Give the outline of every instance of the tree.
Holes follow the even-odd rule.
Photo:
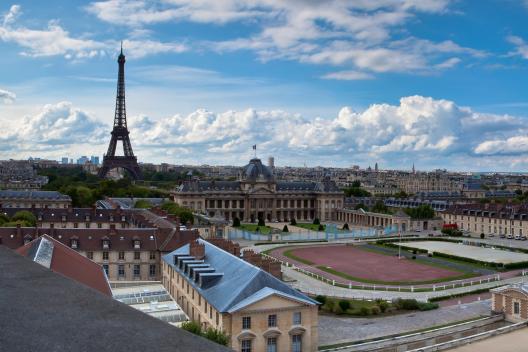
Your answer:
[[[166,202],[161,205],[162,209],[166,211],[170,214],[177,216],[180,218],[181,223],[185,224],[188,223],[193,223],[194,219],[194,217],[191,211],[186,208],[182,207],[177,204],[173,202]]]
[[[290,225],[295,226],[297,225],[297,223],[295,219],[296,218],[292,218],[290,222]]]
[[[315,218],[313,221],[313,224],[316,225],[320,225],[320,221],[319,218]]]
[[[433,208],[429,205],[421,205],[415,208],[407,208],[403,211],[413,219],[430,219],[435,217],[435,212]]]
[[[346,223],[344,224],[342,229],[345,230],[349,230],[349,226],[348,223]]]
[[[221,345],[226,346],[228,345],[229,341],[229,336],[222,331],[211,327],[210,327],[205,330],[202,335],[206,338]]]
[[[239,227],[241,226],[240,219],[237,217],[236,216],[233,220],[233,225],[231,226],[235,227]]]
[[[259,218],[258,221],[258,226],[262,226],[262,227],[266,226],[265,223],[264,218]]]
[[[346,313],[346,312],[350,307],[350,301],[346,300],[340,300],[339,303],[338,303],[342,311]]]
[[[21,210],[23,211],[19,211],[14,214],[11,220],[13,222],[25,222],[26,225],[32,226],[36,226],[36,220],[37,222],[35,215],[29,211],[25,210]]]
[[[395,199],[396,198],[407,198],[410,196],[404,191],[400,191],[394,194]]]
[[[368,207],[362,203],[357,204],[354,208],[356,210],[363,209],[364,211],[368,211]]]
[[[315,298],[315,300],[319,302],[322,306],[323,305],[326,303],[327,299],[327,297],[322,295],[317,295]]]
[[[361,186],[361,182],[358,180],[356,180],[352,182],[351,187],[355,188],[359,188]]]
[[[201,335],[202,333],[201,325],[198,322],[194,321],[186,321],[181,324],[181,328],[192,333],[197,335]]]
[[[282,228],[282,232],[289,232],[289,230],[287,225],[284,225],[283,230]]]
[[[324,225],[320,224],[319,223],[318,230],[319,231],[324,231],[325,229]]]
[[[134,209],[135,208],[147,209],[152,208],[152,204],[148,201],[143,199],[139,199],[141,200],[136,201],[134,205]]]
[[[344,188],[344,192],[346,197],[368,197],[372,195],[367,191],[362,188],[358,187],[350,187],[348,188]]]
[[[389,214],[390,212],[388,207],[380,200],[378,200],[372,208],[371,211],[377,213],[382,213]]]
[[[2,213],[0,213],[0,226],[1,226],[5,223],[9,222],[10,220],[8,216]]]

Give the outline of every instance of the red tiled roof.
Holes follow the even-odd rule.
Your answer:
[[[43,236],[15,250],[20,254],[26,256],[33,252],[32,248],[39,245],[43,239],[53,242],[53,247],[50,269],[65,276],[92,288],[108,296],[113,296],[106,276],[101,266],[87,258],[53,238],[47,235]]]

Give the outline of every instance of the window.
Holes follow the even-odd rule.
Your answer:
[[[125,253],[122,251],[120,251],[118,255],[119,260],[124,260],[125,258]]]
[[[241,352],[250,352],[252,351],[251,346],[252,348],[252,341],[250,340],[242,340],[241,345]]]
[[[520,313],[520,303],[518,302],[514,302],[513,305],[513,311],[514,309],[513,314],[515,315],[519,315]]]
[[[74,223],[73,226],[74,224],[74,228],[78,228],[78,223]]]
[[[118,276],[120,277],[124,277],[125,275],[125,269],[123,264],[119,264],[121,265],[118,265]]]
[[[140,258],[140,252],[136,251],[135,253],[134,251],[134,258],[135,260],[139,260]]]
[[[293,315],[293,325],[300,325],[301,323],[301,312],[294,312]]]
[[[103,260],[109,260],[109,252],[105,251],[103,253]]]
[[[109,275],[109,265],[105,264],[103,266],[104,271],[107,276]]]
[[[102,228],[102,223],[98,223],[97,226],[98,228]]]
[[[135,240],[134,243],[134,247],[135,249],[139,249],[140,247],[140,242],[139,240]]]
[[[277,339],[276,337],[272,337],[267,339],[267,352],[277,352]]]
[[[274,314],[268,316],[268,327],[276,327],[277,325],[277,316]]]
[[[134,265],[133,273],[136,278],[140,276],[140,265],[136,265],[138,264]]]
[[[87,252],[87,258],[91,260],[93,260],[93,252]]]
[[[156,266],[155,264],[151,264],[149,267],[149,274],[152,278],[153,277],[156,275]]]
[[[302,335],[292,335],[292,352],[301,352],[302,350]]]
[[[149,257],[150,260],[155,260],[156,258],[156,253],[155,251],[151,251]]]
[[[103,240],[103,249],[108,249],[109,247],[110,241],[108,240]]]
[[[251,329],[251,317],[242,317],[242,329]]]

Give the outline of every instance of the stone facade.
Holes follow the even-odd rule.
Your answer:
[[[492,294],[492,311],[495,313],[503,313],[506,320],[514,323],[528,320],[528,287],[522,284],[508,285],[510,286],[501,287],[491,290]]]
[[[452,206],[440,214],[446,224],[456,224],[459,229],[468,231],[475,234],[486,234],[524,236],[528,235],[528,206],[524,204],[500,204],[492,203],[484,204],[476,203],[474,204],[465,204]]]
[[[322,221],[337,221],[337,210],[343,207],[344,195],[334,182],[327,179],[317,182],[276,181],[271,169],[263,165],[259,159],[253,159],[240,172],[239,181],[201,181],[196,179],[185,182],[171,194],[172,199],[177,203],[199,213],[203,213],[211,217],[220,216],[228,220],[232,220],[236,217],[245,222],[254,222],[261,218],[268,221],[288,221],[292,219],[308,221],[318,218]]]
[[[163,283],[167,290],[189,317],[189,319],[197,322],[204,328],[211,327],[222,331],[230,337],[229,346],[236,351],[268,351],[268,345],[275,345],[275,351],[317,351],[318,341],[317,325],[318,319],[318,307],[314,302],[276,279],[270,277],[236,257],[221,250],[211,244],[205,244],[205,253],[198,252],[198,256],[204,254],[202,261],[191,254],[197,254],[196,249],[189,248],[172,257],[174,252],[162,259]],[[201,278],[193,280],[196,275],[192,270],[206,270],[218,273],[218,279],[209,285],[203,284]],[[198,266],[206,266],[210,269],[197,269]],[[218,262],[212,257],[223,256]],[[229,301],[227,306],[222,302]],[[190,270],[191,265],[197,266]],[[213,263],[219,266],[212,267]]]

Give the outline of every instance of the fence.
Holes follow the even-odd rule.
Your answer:
[[[241,239],[253,241],[320,241],[324,240],[329,241],[348,239],[381,238],[385,236],[390,236],[397,232],[397,226],[389,226],[385,228],[367,228],[353,229],[348,231],[338,230],[336,224],[327,224],[324,232],[307,230],[302,232],[288,232],[268,234],[260,234],[234,228],[227,228],[227,238],[230,240],[236,240]]]
[[[388,285],[362,284],[355,282],[354,283],[332,279],[297,266],[293,264],[276,258],[264,253],[261,253],[263,257],[279,262],[283,265],[296,271],[333,286],[351,289],[382,291],[413,292],[433,292],[465,287],[469,288],[473,286],[489,283],[501,281],[501,274],[496,274],[473,280],[458,280],[443,284],[435,284],[412,286],[414,285],[400,286]],[[521,270],[518,275],[523,277],[528,275],[528,270]]]

